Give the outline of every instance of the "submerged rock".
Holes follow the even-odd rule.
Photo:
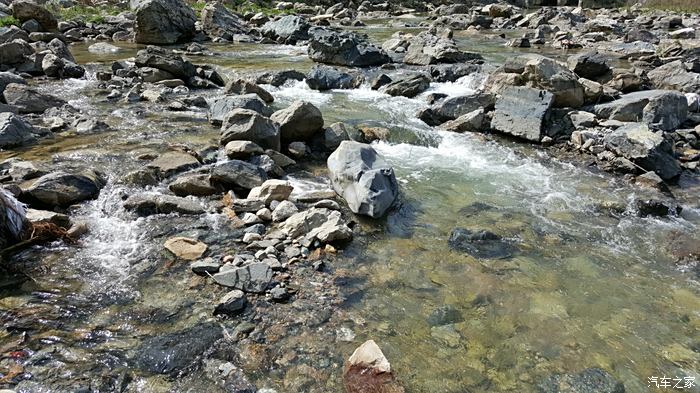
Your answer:
[[[184,41],[192,37],[195,32],[195,28],[196,16],[193,10],[183,0],[131,0],[130,6],[136,16],[134,28],[136,42],[144,44],[172,44]]]
[[[474,232],[464,228],[455,228],[450,235],[448,242],[449,247],[454,250],[466,253],[478,259],[501,259],[510,258],[515,250],[515,247],[496,234],[486,231],[478,231]]]
[[[157,374],[181,375],[187,372],[191,367],[195,367],[201,356],[218,340],[223,337],[222,328],[215,322],[205,322],[178,332],[147,338],[136,351],[134,362],[139,369],[146,372]]]
[[[396,380],[391,370],[390,364],[381,350],[373,340],[368,340],[355,350],[344,366],[343,379],[344,386],[347,393],[403,393],[404,389]]]
[[[625,393],[625,386],[604,370],[597,368],[589,368],[577,374],[552,375],[538,385],[539,391],[543,393]]]
[[[174,255],[179,258],[186,260],[195,260],[201,258],[208,248],[208,246],[202,242],[186,237],[175,237],[165,240],[164,247]]]
[[[392,167],[369,145],[351,141],[343,141],[337,149],[329,156],[327,163],[334,190],[347,201],[349,207],[355,213],[377,218],[382,217],[393,204],[398,195],[398,184]]]

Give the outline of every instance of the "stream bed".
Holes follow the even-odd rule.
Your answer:
[[[362,235],[337,257],[324,278],[314,278],[305,298],[275,306],[274,316],[291,322],[258,334],[253,341],[226,353],[256,386],[280,392],[342,392],[342,363],[361,342],[373,338],[381,347],[407,392],[528,392],[553,373],[575,373],[591,367],[603,368],[625,384],[626,392],[649,392],[648,377],[700,377],[700,288],[697,266],[678,263],[679,253],[700,243],[700,208],[690,203],[678,217],[642,218],[634,214],[634,201],[645,192],[608,174],[600,174],[551,156],[546,150],[507,139],[450,133],[428,127],[414,116],[430,93],[462,95],[480,86],[480,75],[471,75],[452,83],[433,83],[428,91],[414,98],[392,97],[365,87],[318,93],[300,81],[279,87],[265,86],[275,97],[274,109],[300,99],[318,105],[327,125],[337,121],[391,129],[390,139],[373,145],[395,169],[401,190],[400,204],[383,221],[360,220]],[[19,287],[4,291],[0,299],[0,318],[6,328],[0,335],[0,345],[7,349],[22,340],[26,379],[17,391],[38,392],[78,391],[203,392],[230,391],[211,376],[221,365],[207,363],[199,370],[171,378],[132,371],[145,341],[152,337],[203,325],[221,291],[193,276],[184,262],[174,262],[162,247],[164,237],[187,233],[224,252],[227,246],[226,218],[216,213],[193,217],[133,217],[122,208],[123,195],[136,191],[116,180],[144,164],[137,157],[157,153],[178,142],[198,149],[218,144],[219,130],[207,123],[206,112],[172,112],[130,104],[113,105],[95,90],[95,72],[113,61],[133,56],[139,47],[124,45],[120,53],[94,55],[83,45],[71,48],[77,61],[88,69],[87,79],[45,83],[40,87],[112,126],[112,131],[85,135],[59,135],[22,150],[2,153],[2,157],[42,161],[55,168],[90,167],[105,172],[110,180],[97,199],[83,204],[73,215],[87,222],[91,231],[76,245],[55,243],[16,254],[14,262],[28,266],[32,278]],[[215,56],[192,56],[192,62],[213,64],[226,76],[253,71],[295,69],[304,72],[312,67],[303,47],[252,44],[212,45]],[[479,260],[448,248],[448,238],[455,227],[495,232],[513,245],[512,258]],[[483,53],[495,65],[519,49],[502,47],[503,38],[456,36],[462,48]],[[308,307],[316,280],[319,287],[337,287],[328,298],[315,299],[317,307],[327,301],[327,316]],[[379,43],[398,29],[379,23],[364,30]],[[230,333],[241,327],[235,320],[221,322]],[[322,174],[325,168],[311,166],[308,175]],[[148,192],[166,192],[164,184]],[[199,335],[181,338],[195,343]]]

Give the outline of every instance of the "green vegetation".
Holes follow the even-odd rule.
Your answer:
[[[72,7],[66,8],[51,4],[47,6],[60,20],[70,20],[79,19],[89,23],[103,23],[105,20],[105,16],[112,15],[116,15],[123,11],[122,9],[113,5],[105,5],[97,6],[81,5],[79,4]]]
[[[0,18],[0,27],[5,27],[13,25],[18,26],[19,26],[19,21],[12,16],[5,16],[7,17]]]
[[[642,3],[643,8],[659,10],[665,10],[683,12],[700,12],[700,1],[696,0],[648,0]],[[632,2],[636,4],[636,1]]]

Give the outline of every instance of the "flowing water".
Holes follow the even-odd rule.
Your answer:
[[[339,257],[336,268],[348,275],[341,290],[347,297],[326,323],[302,335],[288,329],[274,344],[277,354],[295,353],[288,362],[276,359],[273,366],[259,366],[254,355],[244,356],[244,368],[258,385],[286,391],[341,392],[339,365],[357,345],[370,337],[379,343],[408,392],[528,392],[549,375],[600,366],[625,383],[628,392],[648,392],[648,376],[700,377],[700,288],[694,267],[677,263],[674,244],[698,244],[699,205],[688,205],[680,216],[663,219],[636,217],[632,203],[644,192],[610,176],[553,159],[546,151],[505,139],[489,140],[479,135],[449,133],[428,127],[414,117],[432,91],[458,96],[478,88],[484,77],[474,74],[452,83],[434,83],[429,91],[413,99],[392,97],[364,88],[320,93],[297,81],[278,88],[268,86],[279,109],[300,98],[320,107],[327,125],[337,121],[390,128],[391,138],[374,146],[394,167],[401,186],[401,205],[381,222],[360,221],[364,235]],[[0,338],[3,348],[10,348],[24,330],[31,331],[25,352],[35,389],[76,391],[79,386],[101,386],[100,391],[112,391],[121,371],[133,368],[130,359],[145,338],[190,327],[208,318],[220,290],[189,274],[186,264],[171,261],[161,246],[163,239],[181,233],[200,238],[217,252],[231,251],[225,217],[209,213],[197,219],[172,216],[134,219],[121,208],[122,196],[137,191],[116,181],[122,174],[142,166],[139,155],[162,152],[169,143],[185,143],[198,149],[217,144],[218,131],[206,122],[205,112],[171,112],[129,104],[114,107],[95,88],[95,79],[55,82],[41,86],[111,125],[115,130],[91,135],[58,135],[26,149],[2,155],[42,161],[53,167],[91,167],[107,172],[110,181],[97,200],[86,203],[72,215],[88,222],[91,230],[77,247],[58,243],[25,251],[15,257],[15,263],[27,265],[35,275],[21,287],[3,291],[0,307],[6,330]],[[194,62],[215,64],[224,74],[293,68],[304,71],[312,67],[302,48],[271,45],[211,45],[217,56],[193,57]],[[517,246],[512,259],[480,260],[449,250],[446,240],[454,227],[494,231]],[[177,381],[136,373],[128,391],[222,391],[197,373]],[[488,61],[496,64],[519,50],[501,47],[502,38],[462,35],[456,38],[465,49],[484,52]],[[73,49],[76,59],[92,70],[135,54],[137,46],[126,46],[117,54],[93,55],[83,45]],[[378,43],[396,30],[379,22],[364,29]],[[292,382],[302,366],[320,370],[302,389]],[[433,322],[436,310],[447,308],[451,317],[447,324]],[[165,192],[164,184],[147,192]],[[327,360],[304,353],[323,353]]]

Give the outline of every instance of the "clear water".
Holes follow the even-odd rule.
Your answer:
[[[327,124],[337,121],[390,128],[390,139],[374,146],[394,166],[401,186],[401,207],[379,222],[360,221],[364,235],[335,262],[330,276],[317,277],[319,282],[340,282],[339,297],[346,299],[332,309],[330,320],[317,326],[304,323],[304,305],[314,288],[304,288],[297,301],[269,312],[290,314],[279,330],[264,332],[266,349],[252,342],[236,346],[238,363],[258,385],[281,391],[340,392],[341,362],[366,338],[377,340],[408,392],[528,392],[551,373],[576,372],[589,367],[602,367],[625,383],[628,392],[646,392],[648,376],[699,376],[700,287],[692,267],[677,264],[672,245],[680,240],[697,245],[700,219],[697,201],[688,205],[681,217],[665,219],[639,218],[632,214],[610,215],[608,206],[627,208],[644,192],[605,174],[599,174],[553,159],[543,150],[506,140],[489,141],[478,135],[458,135],[432,129],[414,118],[430,91],[459,96],[479,86],[481,77],[471,76],[453,83],[433,84],[431,90],[413,99],[390,97],[367,88],[319,93],[298,82],[271,90],[279,108],[301,98],[320,107]],[[44,391],[75,388],[75,380],[94,381],[130,366],[130,357],[145,338],[195,325],[210,317],[211,304],[223,291],[190,274],[185,264],[172,261],[162,249],[163,239],[179,233],[201,238],[218,252],[230,251],[226,219],[212,213],[199,218],[157,217],[134,219],[121,208],[122,195],[134,191],[116,182],[121,175],[144,164],[136,158],[145,153],[160,153],[171,143],[186,143],[196,148],[217,144],[218,131],[207,124],[204,112],[170,113],[157,106],[126,105],[114,107],[94,91],[95,80],[55,82],[40,87],[70,99],[72,104],[110,124],[115,130],[95,135],[60,135],[23,150],[2,154],[46,162],[54,167],[91,166],[108,173],[110,181],[97,200],[86,203],[73,215],[89,223],[90,231],[78,248],[57,244],[25,251],[14,259],[32,268],[33,279],[17,289],[3,292],[0,308],[5,326],[32,326],[32,335],[26,345],[34,351],[49,353],[45,361],[25,365],[35,380],[51,386]],[[226,75],[254,70],[307,69],[312,65],[297,47],[238,44],[211,46],[219,55],[192,59],[215,64]],[[490,230],[517,244],[518,252],[509,260],[480,260],[448,250],[447,239],[453,227]],[[176,380],[136,374],[129,391],[221,391],[214,383],[198,374]],[[457,36],[464,49],[483,51],[492,63],[518,52],[490,37]],[[90,70],[133,55],[138,47],[124,46],[124,52],[102,56],[88,53],[85,46],[73,49],[79,63],[93,63]],[[435,308],[451,305],[461,317],[449,326],[431,327],[428,321]],[[397,29],[377,26],[366,29],[378,42]],[[0,335],[2,345],[18,341],[16,329]],[[164,192],[162,184],[147,191]],[[227,328],[233,329],[237,321],[226,321]]]

